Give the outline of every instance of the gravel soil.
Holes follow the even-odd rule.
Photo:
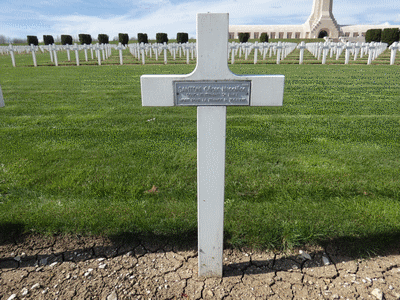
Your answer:
[[[195,246],[178,249],[169,245],[162,246],[144,242],[118,243],[102,237],[59,236],[53,237],[29,236],[17,241],[0,242],[0,300],[23,299],[103,299],[107,300],[126,299],[400,299],[400,256],[398,250],[394,250],[384,256],[377,256],[365,259],[346,257],[333,247],[297,249],[287,253],[246,251],[228,249],[224,251],[224,278],[198,278],[197,273],[197,251]]]

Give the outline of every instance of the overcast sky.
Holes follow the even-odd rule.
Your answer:
[[[169,38],[176,38],[176,32],[188,32],[190,37],[195,37],[196,12],[229,12],[230,25],[248,25],[301,24],[306,21],[311,12],[313,0],[177,0],[29,0],[0,0],[0,35],[12,38],[24,38],[28,35],[37,35],[40,41],[43,35],[51,35],[55,38],[64,34],[69,34],[76,38],[79,33],[89,33],[95,39],[99,33],[108,34],[111,40],[120,33],[128,33],[130,37],[136,37],[138,33],[147,33],[149,38],[154,39],[157,32],[166,32]],[[339,25],[385,24],[400,25],[400,0],[333,0],[333,13]]]

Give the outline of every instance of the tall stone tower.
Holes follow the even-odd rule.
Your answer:
[[[338,38],[340,34],[340,28],[332,13],[332,8],[333,0],[314,0],[312,9],[312,13],[304,25],[305,25],[310,33],[310,38],[315,38],[327,36],[331,38]]]

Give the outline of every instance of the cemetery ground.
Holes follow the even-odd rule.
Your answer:
[[[17,56],[17,68],[12,67],[8,56],[0,56],[0,81],[6,106],[0,109],[0,196],[1,300],[15,294],[20,298],[36,295],[45,298],[58,292],[60,299],[68,299],[67,293],[82,298],[111,296],[145,298],[245,298],[265,296],[302,299],[324,297],[366,298],[381,291],[386,299],[399,298],[400,178],[400,115],[400,70],[377,60],[373,64],[321,65],[311,55],[309,64],[282,64],[235,64],[230,67],[236,74],[282,74],[286,76],[283,107],[227,107],[224,279],[196,279],[197,204],[196,199],[196,109],[187,107],[147,108],[141,106],[139,77],[143,74],[185,74],[194,70],[194,63],[186,66],[184,58],[180,63],[168,65],[134,62],[130,65],[118,66],[118,56],[101,66],[89,65],[74,66],[74,59],[57,67],[40,65],[48,60],[47,53],[38,55],[38,67],[34,69],[31,55]],[[298,256],[298,248],[311,254],[311,260]],[[324,251],[331,262],[323,267]],[[350,283],[345,290],[346,276]]]

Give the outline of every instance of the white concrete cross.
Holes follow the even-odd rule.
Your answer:
[[[90,45],[88,45],[90,50],[91,56],[92,61],[94,58],[93,54],[94,48],[94,47],[91,43]]]
[[[259,42],[255,42],[254,46],[253,44],[254,54],[254,64],[257,64],[258,58],[258,52],[261,47],[258,43]]]
[[[189,64],[190,62],[190,48],[191,48],[189,43],[186,43],[181,46],[184,48],[185,52],[186,60],[186,64]]]
[[[0,87],[0,108],[5,106],[4,100],[3,97],[1,86]]]
[[[265,60],[266,59],[266,55],[268,51],[270,48],[270,44],[265,42],[266,43],[262,43],[263,55],[263,60]]]
[[[375,42],[374,44],[373,42],[369,44],[368,51],[369,54],[368,59],[367,65],[369,65],[373,62],[371,61],[374,60],[375,50],[376,46],[375,48]]]
[[[341,54],[343,49],[343,45],[342,43],[338,43],[336,47],[336,60],[339,60],[339,58]]]
[[[197,17],[197,64],[195,69],[192,73],[185,75],[141,75],[141,94],[143,106],[197,106],[197,186],[198,208],[198,241],[199,275],[207,277],[222,276],[224,200],[225,161],[226,110],[226,106],[233,105],[260,106],[281,106],[283,101],[284,75],[249,75],[239,76],[234,74],[229,70],[227,61],[228,47],[228,31],[229,21],[227,13],[222,14],[200,13]]]
[[[234,60],[236,53],[236,52],[238,48],[238,43],[237,45],[234,41],[230,46],[231,52],[231,62],[232,66],[234,64]]]
[[[96,55],[96,56],[98,60],[98,64],[100,67],[101,63],[101,57],[100,50],[101,48],[99,44],[97,43],[94,48]]]
[[[360,43],[357,42],[354,46],[354,61],[358,60],[357,59],[358,54],[360,51],[361,46]]]
[[[79,55],[78,50],[79,52],[79,45],[78,47],[77,43],[75,43],[72,49],[73,51],[74,49],[76,61],[76,65],[78,66],[80,65],[79,60]]]
[[[330,47],[329,43],[325,42],[321,47],[322,51],[322,56],[323,54],[322,60],[322,64],[326,64],[326,60]]]
[[[175,62],[176,58],[176,51],[178,47],[174,42],[173,44],[169,45],[169,49],[173,56],[173,59]]]
[[[158,61],[159,46],[158,44],[154,44],[152,45],[151,46],[151,47],[153,50],[155,54],[156,61]]]
[[[8,50],[11,56],[12,62],[13,67],[16,67],[16,65],[14,51],[13,46],[10,42],[9,47],[9,49]]]
[[[322,51],[322,47],[323,43],[321,42],[317,44],[316,50],[317,52],[316,51],[317,55],[317,59],[320,60],[321,58]]]
[[[164,64],[167,64],[167,51],[168,47],[165,41],[162,46],[161,44],[160,50],[161,49],[162,49],[164,57]]]
[[[146,45],[143,43],[142,42],[139,46],[139,60],[140,58],[140,54],[142,59],[142,64],[145,65],[145,53]]]
[[[33,62],[35,67],[37,67],[37,63],[35,51],[36,53],[37,49],[35,45],[31,44],[30,46],[30,50],[32,54]]]
[[[124,50],[124,48],[120,42],[116,48],[116,50],[118,50],[119,51],[120,65],[123,65],[123,55],[122,50]]]
[[[47,48],[49,52],[50,56],[51,63],[52,62],[54,62],[53,53],[53,51],[52,44],[48,44],[50,45],[47,45]]]
[[[348,64],[349,62],[350,55],[350,51],[352,48],[353,47],[351,43],[349,41],[344,47],[345,51],[346,49],[345,54],[345,64]]]
[[[68,44],[67,43],[64,47],[65,50],[66,48],[67,54],[67,60],[70,61],[71,60],[70,57],[70,52],[71,46]]]
[[[88,56],[87,52],[88,48],[89,48],[87,44],[84,44],[83,46],[85,58],[86,63],[88,60]]]
[[[196,47],[195,43],[190,43],[191,51],[191,58],[193,61],[194,57],[194,53],[196,49]],[[196,55],[197,57],[197,52]]]
[[[399,44],[398,42],[394,42],[389,48],[391,51],[390,65],[394,65],[395,61],[396,53],[400,48]]]
[[[49,45],[50,53],[53,53],[55,66],[58,66],[58,59],[57,52],[57,48],[56,44],[52,44],[54,45]]]
[[[300,49],[299,65],[300,64],[304,63],[303,62],[304,55],[304,51],[306,48],[306,46],[303,40],[297,47],[299,49]]]
[[[99,46],[102,54],[102,57],[103,61],[106,60],[105,51],[105,44],[101,43],[103,44],[99,44],[101,45]]]
[[[242,46],[243,49],[244,47],[245,56],[245,60],[249,59],[248,58],[248,56],[251,50],[251,44],[246,42],[246,44],[245,42]]]
[[[280,64],[280,60],[281,52],[283,48],[282,43],[280,42],[278,42],[277,46],[276,44],[277,55],[277,59],[276,64]]]

